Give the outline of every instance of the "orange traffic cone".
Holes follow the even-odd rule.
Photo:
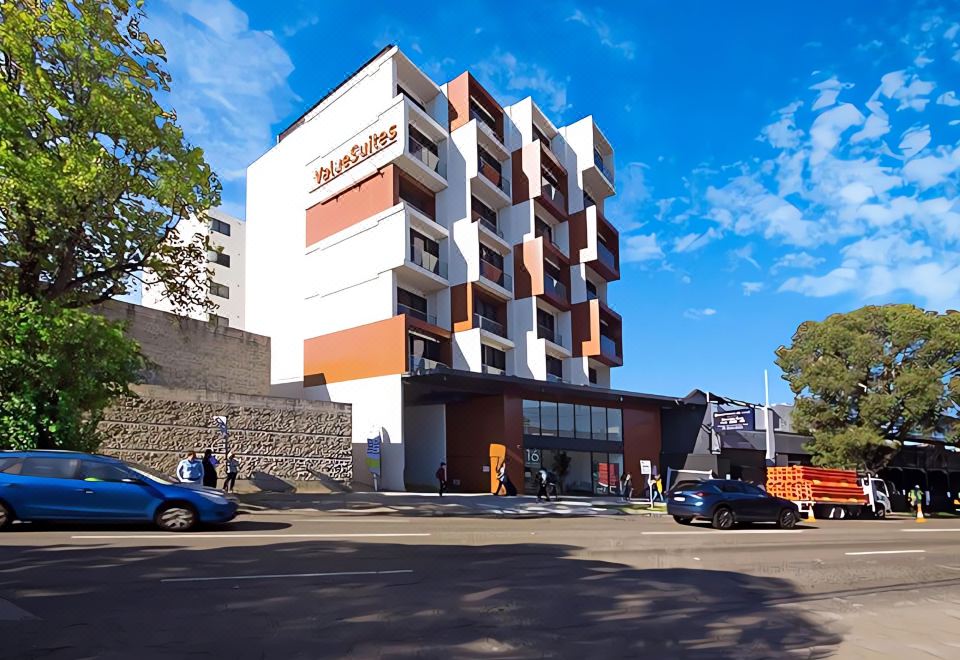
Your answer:
[[[917,510],[916,523],[925,523],[926,520],[923,514],[922,508],[922,504],[918,503]]]
[[[809,511],[807,519],[808,522],[816,522],[816,519],[814,513],[814,505],[811,505]]]

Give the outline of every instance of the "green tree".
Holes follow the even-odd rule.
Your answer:
[[[849,313],[832,315],[822,322],[801,323],[790,347],[781,347],[776,351],[778,364],[796,397],[795,423],[801,432],[813,434],[813,441],[807,445],[817,465],[862,469],[874,473],[885,465],[911,435],[945,431],[949,440],[956,441],[957,426],[950,427],[960,403],[960,313],[937,314],[909,305],[868,306]]]
[[[136,343],[125,336],[122,327],[97,315],[74,309],[65,309],[30,299],[0,299],[0,449],[58,448],[92,451],[100,444],[95,430],[104,409],[119,396],[131,394],[129,386],[147,366]]]
[[[176,227],[180,220],[219,204],[220,185],[199,148],[187,144],[174,112],[163,107],[158,100],[169,90],[170,76],[164,69],[165,55],[162,45],[142,30],[142,1],[133,6],[125,0],[6,0],[0,4],[0,265],[0,295],[11,293],[72,308],[86,307],[126,292],[133,279],[145,277],[162,282],[175,309],[212,309],[205,296],[207,243],[200,236],[178,237]]]

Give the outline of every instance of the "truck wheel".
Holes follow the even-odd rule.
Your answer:
[[[728,530],[732,528],[735,521],[733,513],[728,507],[719,507],[714,513],[712,517],[712,525],[715,529],[722,530]]]
[[[789,509],[785,509],[779,513],[777,523],[779,528],[784,529],[793,529],[797,522],[797,516],[795,512]]]
[[[879,520],[885,519],[886,515],[886,511],[884,507],[882,507],[882,506],[875,510],[874,515],[876,519],[881,519]]]

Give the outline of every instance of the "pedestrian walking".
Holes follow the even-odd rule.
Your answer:
[[[189,451],[181,461],[178,466],[176,472],[177,478],[183,483],[194,483],[198,484],[202,481],[203,475],[203,467],[202,462],[198,459],[195,451]]]
[[[204,486],[212,488],[216,488],[217,480],[217,476],[216,467],[218,463],[217,459],[213,456],[213,450],[208,448],[204,452],[202,463],[202,481]]]
[[[503,461],[497,469],[498,486],[495,495],[499,496],[502,489],[504,494],[508,494],[506,465],[506,461],[505,457]]]
[[[630,473],[626,472],[621,477],[621,481],[620,485],[621,489],[621,497],[623,502],[630,502],[631,500],[633,488],[632,483],[632,477]]]
[[[438,490],[439,496],[443,496],[444,491],[447,485],[447,468],[445,462],[441,462],[439,467],[435,475],[438,481]]]
[[[548,503],[550,499],[548,488],[548,474],[546,470],[541,467],[537,474],[538,487],[537,498],[539,502],[543,496]]]
[[[230,451],[225,459],[226,473],[224,481],[224,490],[228,492],[233,492],[235,489],[235,485],[239,470],[239,462],[234,451]]]
[[[652,478],[650,484],[651,494],[651,504],[658,499],[662,502],[664,502],[662,480],[659,474]]]

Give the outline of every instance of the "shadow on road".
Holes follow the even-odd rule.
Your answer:
[[[823,658],[832,655],[842,638],[797,609],[783,610],[776,606],[799,595],[789,581],[722,571],[679,569],[641,570],[617,563],[573,556],[574,547],[530,544],[474,546],[334,542],[220,547],[152,545],[147,547],[67,546],[0,548],[0,597],[36,615],[40,620],[0,623],[4,654],[19,658],[119,658],[186,657],[201,654],[224,658],[421,657],[451,658],[640,657],[716,659],[785,657]],[[413,571],[392,574],[297,576],[345,571]],[[163,580],[201,578],[229,578],[204,582]],[[239,581],[239,576],[272,576]]]
[[[45,522],[38,521],[27,523],[15,523],[2,534],[24,533],[55,532],[61,533],[67,531],[82,533],[100,532],[137,533],[164,533],[154,525],[147,523],[126,524],[122,523]],[[222,532],[228,534],[233,532],[270,531],[279,531],[291,527],[290,523],[260,520],[256,521],[239,518],[228,523],[202,525],[197,528],[197,532],[211,531]],[[189,532],[184,535],[189,536]]]

